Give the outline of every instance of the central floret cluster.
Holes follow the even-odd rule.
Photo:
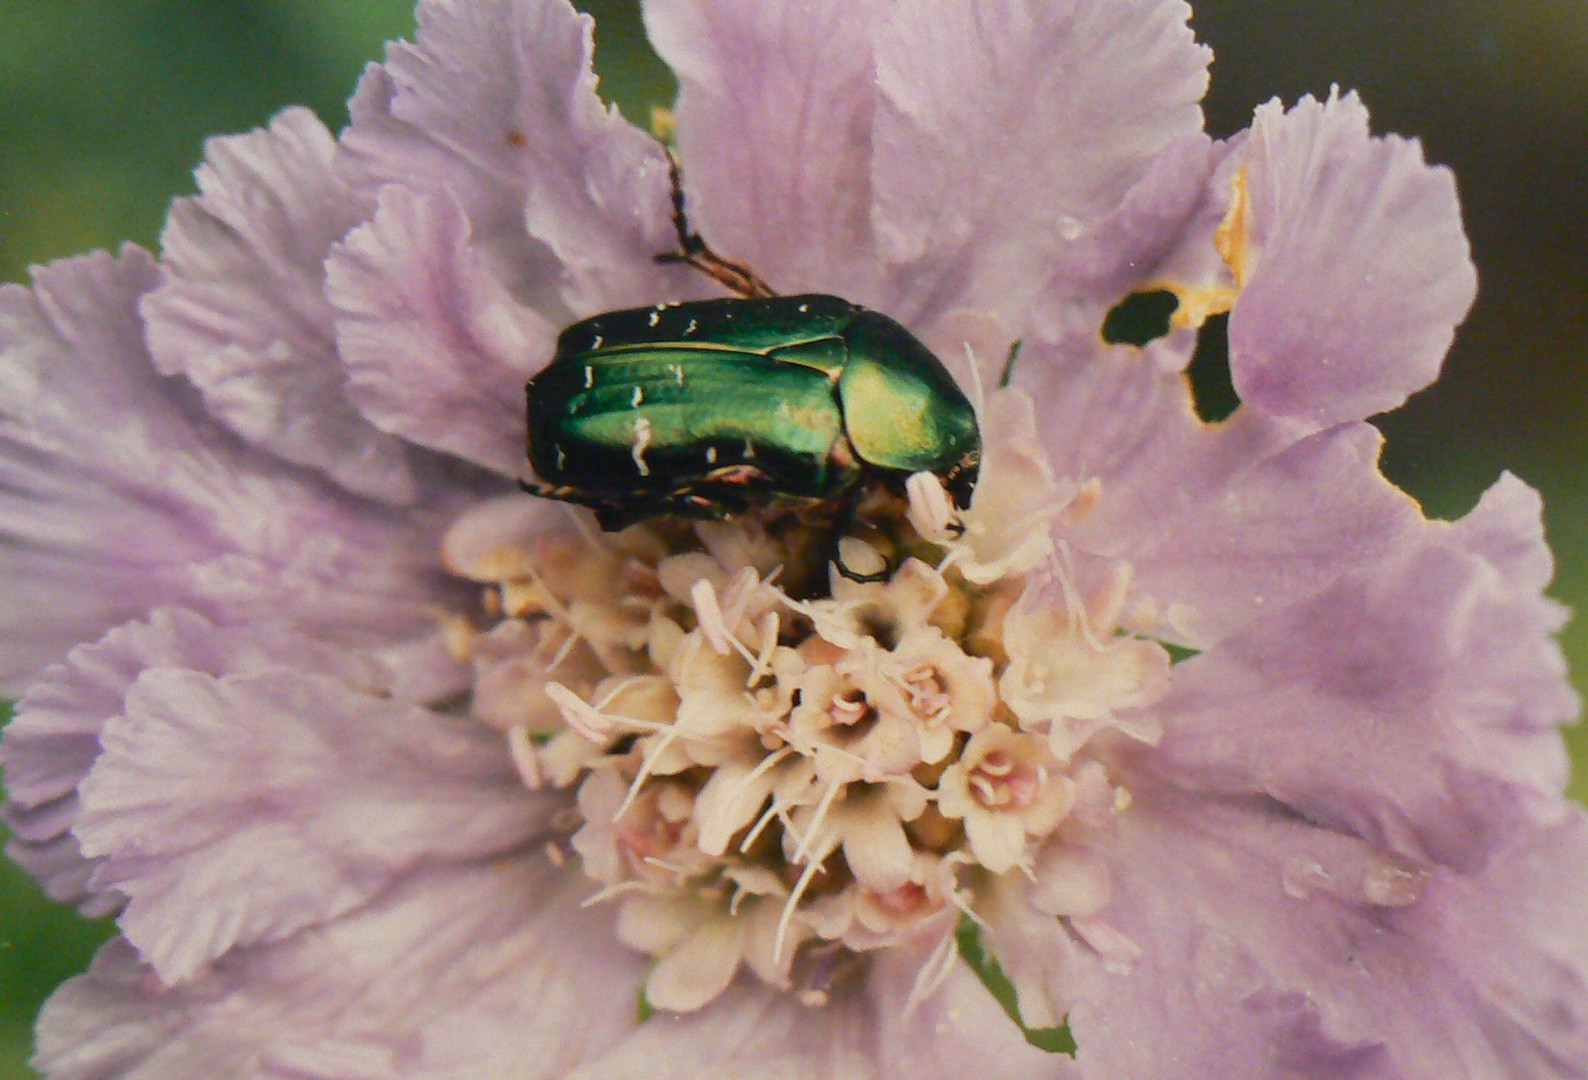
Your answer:
[[[1067,918],[1083,920],[1107,902],[1107,877],[1095,852],[1129,799],[1110,763],[1123,745],[1157,738],[1155,723],[1144,711],[1166,684],[1169,658],[1160,644],[1122,630],[1130,577],[1121,565],[1081,565],[1049,540],[1041,519],[1087,500],[1056,498],[1051,477],[1017,446],[995,456],[979,500],[1028,503],[1038,523],[1019,538],[987,530],[973,513],[937,533],[934,515],[879,493],[860,512],[863,538],[845,539],[840,561],[828,565],[831,529],[790,514],[749,515],[724,523],[653,522],[602,535],[576,510],[517,498],[491,504],[455,525],[446,547],[450,567],[487,587],[488,630],[459,623],[459,649],[475,665],[474,714],[504,730],[529,787],[577,789],[577,816],[551,858],[578,857],[601,898],[620,904],[618,932],[628,944],[658,958],[645,990],[655,1007],[690,1011],[719,995],[741,966],[816,1003],[867,951],[906,942],[928,949],[921,990],[952,954],[955,927],[1001,875],[1022,874]]]

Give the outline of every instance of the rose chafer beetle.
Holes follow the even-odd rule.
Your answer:
[[[829,295],[699,301],[612,312],[577,323],[561,333],[554,361],[528,384],[529,460],[546,485],[535,492],[593,507],[604,529],[664,513],[717,518],[775,502],[841,502],[869,480],[899,486],[914,472],[936,473],[957,506],[968,506],[979,468],[980,440],[973,410],[941,363],[903,327],[887,317]]]
[[[749,271],[715,255],[687,228],[675,170],[674,203],[681,251],[658,258],[689,263],[741,295],[735,298],[685,302],[610,312],[576,323],[561,332],[552,362],[528,383],[528,457],[540,480],[523,485],[532,493],[592,507],[602,528],[611,530],[663,513],[717,519],[773,505],[851,507],[872,483],[902,491],[908,476],[933,473],[958,508],[968,507],[977,478],[981,447],[974,410],[941,362],[897,321],[830,295],[777,296]]]

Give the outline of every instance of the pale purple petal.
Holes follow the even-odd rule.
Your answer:
[[[1588,984],[1588,909],[1575,901],[1588,886],[1588,822],[1574,809],[1570,822],[1547,831],[1528,830],[1479,876],[1407,866],[1350,837],[1318,827],[1264,800],[1218,801],[1142,786],[1117,860],[1115,898],[1102,917],[1141,951],[1130,967],[1099,963],[1071,1019],[1085,1076],[1143,1079],[1236,1076],[1257,1080],[1392,1077],[1402,1080],[1505,1077],[1526,1080],[1588,1076],[1588,1023],[1582,1004]]]
[[[246,627],[221,627],[188,610],[166,609],[108,632],[100,641],[74,647],[63,662],[52,667],[22,697],[0,743],[8,798],[3,817],[15,833],[7,853],[40,880],[52,896],[98,916],[119,908],[123,898],[118,890],[93,888],[88,880],[100,861],[83,858],[72,830],[81,812],[77,791],[102,751],[101,734],[107,723],[124,712],[127,693],[141,674],[153,667],[199,672],[214,676],[285,669],[334,677],[366,691],[409,697],[409,664],[395,665],[382,656],[368,656],[308,637],[284,625],[255,623]],[[417,645],[404,650],[403,658],[420,649]]]
[[[744,0],[709,4],[699,0],[653,0],[645,5],[646,26],[657,49],[679,77],[678,142],[684,160],[691,221],[724,256],[746,262],[781,292],[828,291],[865,304],[878,302],[871,224],[871,126],[877,98],[872,43],[887,6],[874,0]]]
[[[1466,867],[1479,864],[1515,831],[1558,820],[1569,762],[1555,727],[1576,717],[1578,703],[1565,678],[1565,664],[1553,635],[1562,621],[1556,604],[1506,581],[1495,566],[1463,542],[1471,534],[1498,545],[1507,502],[1521,497],[1513,480],[1486,499],[1474,518],[1454,526],[1433,523],[1410,551],[1351,575],[1301,605],[1259,620],[1179,669],[1170,696],[1156,707],[1170,722],[1150,768],[1217,791],[1268,794],[1315,821],[1350,831],[1400,855]],[[1544,549],[1535,518],[1511,535],[1508,554],[1524,565]]]
[[[542,0],[536,5],[515,5],[514,45],[518,48],[523,170],[527,178],[526,223],[530,234],[547,245],[561,262],[561,296],[575,315],[582,317],[702,291],[704,284],[689,268],[657,264],[656,255],[677,251],[668,164],[660,143],[600,102],[592,69],[592,21],[562,0]]]
[[[1424,520],[1416,503],[1382,477],[1376,468],[1383,437],[1367,424],[1354,424],[1319,432],[1253,464],[1223,489],[1204,493],[1204,500],[1194,508],[1181,503],[1182,515],[1152,531],[1143,525],[1134,530],[1126,548],[1142,592],[1180,610],[1168,612],[1170,622],[1190,641],[1208,643],[1262,612],[1276,610],[1313,594],[1344,573],[1387,557],[1405,545]]]
[[[12,695],[69,648],[164,603],[184,604],[224,621],[295,616],[308,626],[385,641],[399,640],[430,624],[432,607],[452,593],[438,572],[437,540],[452,494],[412,516],[377,509],[293,468],[253,455],[201,413],[179,384],[158,375],[143,348],[137,301],[156,283],[153,265],[144,253],[131,248],[117,260],[100,253],[38,269],[32,291],[14,285],[0,289],[0,530],[0,575],[9,583],[0,606],[0,682]]]
[[[1211,176],[1229,148],[1198,131],[1182,137],[1155,160],[1112,212],[1072,239],[1060,242],[1053,253],[1053,276],[1033,300],[1025,337],[1054,343],[1063,357],[1085,357],[1095,364],[1103,325],[1109,310],[1132,292],[1163,289],[1190,290],[1214,285],[1224,266],[1209,238],[1224,210],[1210,206],[1206,195]],[[1196,332],[1181,326],[1148,346],[1166,369],[1184,368],[1196,343]],[[1016,364],[1017,378],[1028,364]],[[1185,243],[1188,233],[1200,243]]]
[[[600,104],[590,66],[590,21],[563,0],[490,0],[462,5],[428,0],[419,6],[417,41],[390,46],[385,65],[369,69],[355,99],[339,168],[355,187],[371,195],[387,183],[453,194],[477,235],[488,240],[500,272],[533,292],[524,299],[559,322],[609,309],[671,298],[693,283],[687,270],[655,264],[654,255],[675,250],[665,156],[659,143]]]
[[[1082,1075],[1069,1057],[1044,1051],[1030,1044],[975,974],[957,957],[943,982],[926,999],[910,1004],[923,956],[908,950],[895,949],[877,957],[868,985],[878,1022],[878,1057],[886,1066],[883,1076],[911,1077],[915,1080],[961,1080],[968,1077],[995,1077],[999,1080],[1066,1080]]]
[[[1571,806],[1566,821],[1552,829],[1526,831],[1477,876],[1437,875],[1428,882],[1423,903],[1398,911],[1380,948],[1361,957],[1377,969],[1408,971],[1400,1002],[1421,1002],[1422,1007],[1399,1008],[1384,1017],[1404,1073],[1442,1079],[1467,1068],[1472,1076],[1522,1078],[1588,1077],[1588,906],[1588,820],[1580,807]],[[1427,982],[1417,976],[1424,963],[1440,972]]]
[[[689,1014],[658,1013],[622,1041],[569,1074],[566,1080],[694,1080],[701,1077],[731,1077],[735,1080],[880,1080],[885,1076],[875,1051],[875,1016],[858,994],[821,1008],[803,1007],[790,993],[742,979],[709,1006]]]
[[[1484,492],[1474,510],[1455,524],[1455,531],[1466,548],[1487,561],[1510,587],[1527,594],[1538,594],[1549,584],[1554,575],[1554,559],[1545,541],[1543,529],[1543,504],[1539,493],[1513,474],[1506,472]]]
[[[330,171],[335,139],[308,110],[294,107],[278,115],[269,127],[245,135],[210,140],[197,177],[200,195],[176,201],[162,238],[162,283],[142,300],[151,355],[162,374],[183,375],[198,388],[209,411],[248,442],[288,461],[316,468],[353,492],[397,503],[414,502],[420,494],[404,444],[367,423],[348,402],[333,335],[333,311],[323,293],[324,259],[332,245],[363,219],[365,208]]]
[[[1354,93],[1320,103],[1309,96],[1287,112],[1275,101],[1260,108],[1241,152],[1249,194],[1249,272],[1229,322],[1230,366],[1241,399],[1271,412],[1325,426],[1391,409],[1434,379],[1454,334],[1476,295],[1476,278],[1462,226],[1454,180],[1448,169],[1426,166],[1417,142],[1395,137],[1371,138],[1366,111]]]
[[[1084,361],[1066,360],[1058,348],[1038,340],[1022,348],[1018,383],[1038,401],[1038,428],[1060,478],[1079,483],[1100,482],[1096,500],[1069,515],[1060,535],[1083,549],[1129,560],[1142,594],[1155,602],[1180,639],[1205,646],[1255,616],[1314,594],[1342,575],[1402,547],[1423,522],[1416,504],[1382,477],[1375,468],[1382,439],[1367,425],[1349,425],[1298,439],[1304,428],[1245,409],[1218,425],[1207,425],[1196,417],[1184,378],[1141,350],[1101,347]]]
[[[1050,251],[1111,212],[1157,157],[1182,137],[1199,130],[1209,51],[1195,43],[1186,22],[1191,10],[1178,0],[975,0],[941,0],[894,7],[878,39],[877,74],[882,100],[875,122],[873,173],[875,243],[901,289],[891,313],[914,325],[955,306],[991,310],[1012,330],[1022,325],[1025,305],[1051,272]]]
[[[338,309],[337,340],[348,371],[348,394],[375,424],[419,444],[452,453],[509,477],[525,471],[525,383],[553,354],[557,327],[515,300],[474,245],[469,220],[450,193],[425,194],[390,185],[382,190],[374,217],[336,248],[328,263],[328,295]]]
[[[498,732],[347,688],[338,682],[289,670],[217,678],[197,672],[158,668],[142,674],[128,692],[123,714],[104,725],[101,753],[78,791],[82,806],[74,831],[86,855],[102,859],[93,884],[130,897],[119,922],[124,933],[166,983],[186,981],[234,946],[279,940],[303,927],[327,922],[380,894],[393,880],[426,863],[466,860],[505,852],[547,827],[552,798],[533,799],[522,787]]]
[[[121,940],[106,946],[88,973],[66,983],[44,1007],[34,1065],[55,1080],[208,1080],[227,1075],[292,1080],[333,1077],[342,1080],[468,1080],[509,1075],[522,1080],[562,1078],[575,1063],[616,1042],[634,1023],[633,1005],[643,965],[614,940],[607,908],[579,909],[588,885],[536,858],[420,872],[375,904],[282,943],[233,953],[196,982],[166,989]]]

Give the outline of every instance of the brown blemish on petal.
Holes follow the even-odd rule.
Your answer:
[[[1233,276],[1233,283],[1201,286],[1183,286],[1167,282],[1163,287],[1176,294],[1179,304],[1171,320],[1177,328],[1200,328],[1208,318],[1231,311],[1240,293],[1250,278],[1254,257],[1251,242],[1251,204],[1246,167],[1242,166],[1232,179],[1230,204],[1214,235],[1214,245]]]
[[[1237,288],[1243,288],[1249,279],[1252,254],[1250,240],[1251,206],[1247,174],[1247,167],[1243,166],[1233,178],[1231,201],[1228,211],[1215,232],[1214,245],[1234,275]]]

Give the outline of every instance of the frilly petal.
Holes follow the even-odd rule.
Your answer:
[[[995,311],[1011,331],[1019,328],[1028,301],[1050,272],[1050,251],[1111,212],[1152,161],[1180,138],[1201,128],[1199,101],[1206,87],[1209,51],[1196,44],[1186,23],[1190,10],[1178,0],[975,0],[895,5],[879,36],[876,63],[881,102],[875,121],[872,179],[876,244],[900,289],[890,312],[912,326],[930,321],[927,314],[959,307]]]
[[[1251,135],[1239,153],[1247,200],[1232,262],[1241,289],[1229,321],[1230,369],[1240,398],[1271,413],[1325,426],[1392,409],[1435,378],[1455,331],[1474,299],[1477,283],[1462,225],[1454,179],[1447,168],[1427,166],[1415,141],[1369,136],[1367,111],[1353,93],[1321,103],[1308,96],[1287,112],[1277,101],[1258,108]]]
[[[1410,551],[1351,575],[1292,609],[1257,620],[1210,651],[1178,668],[1170,695],[1156,707],[1171,721],[1151,767],[1208,789],[1269,795],[1315,821],[1347,830],[1399,855],[1464,867],[1477,865],[1516,831],[1559,820],[1568,764],[1557,726],[1576,717],[1578,707],[1554,633],[1563,622],[1559,607],[1533,590],[1520,590],[1487,555],[1499,549],[1510,567],[1533,567],[1544,550],[1536,519],[1519,521],[1517,502],[1537,513],[1536,501],[1517,480],[1497,484],[1472,516],[1454,525],[1434,524]]]
[[[308,109],[294,108],[280,113],[268,127],[245,135],[210,140],[197,175],[200,195],[175,202],[163,236],[162,283],[142,300],[150,352],[162,374],[183,375],[199,389],[210,412],[248,442],[286,460],[316,468],[351,491],[402,505],[416,501],[420,491],[403,442],[370,426],[347,399],[333,337],[333,311],[323,295],[324,259],[330,247],[362,219],[364,207],[331,172],[334,138]]]
[[[1347,425],[1306,436],[1304,427],[1244,408],[1221,424],[1208,425],[1196,417],[1184,378],[1139,349],[1101,347],[1082,358],[1066,358],[1058,345],[1038,339],[1022,348],[1015,379],[1038,403],[1038,428],[1062,482],[1084,486],[1096,480],[1096,493],[1076,501],[1061,520],[1060,536],[1084,550],[1128,560],[1134,572],[1138,594],[1153,599],[1167,635],[1202,648],[1257,616],[1311,596],[1342,575],[1402,548],[1424,522],[1416,503],[1385,481],[1376,468],[1382,439],[1367,425]]]
[[[212,676],[282,670],[329,676],[364,691],[412,699],[414,687],[410,671],[422,662],[418,645],[403,650],[398,664],[306,636],[278,623],[222,628],[190,610],[162,609],[143,620],[115,628],[99,641],[77,646],[22,697],[0,743],[8,800],[3,816],[15,834],[7,853],[42,881],[50,895],[96,916],[118,910],[125,899],[117,889],[91,886],[90,879],[101,860],[84,858],[72,830],[81,814],[77,790],[102,752],[101,735],[107,723],[125,712],[127,694],[141,673],[156,668],[205,673]],[[431,680],[444,688],[448,679]]]
[[[337,247],[328,262],[328,293],[337,310],[337,338],[348,372],[348,394],[375,424],[419,444],[452,453],[509,477],[525,470],[525,383],[553,354],[557,327],[514,300],[475,245],[465,209],[448,193],[426,194],[390,185],[381,191],[374,216]]]
[[[443,495],[413,515],[385,510],[332,488],[317,478],[248,450],[191,405],[179,387],[158,375],[144,350],[138,300],[156,284],[154,264],[142,251],[129,248],[119,259],[98,253],[38,269],[34,289],[0,287],[0,566],[7,587],[0,602],[0,687],[14,696],[37,672],[76,645],[163,604],[184,604],[222,621],[292,617],[308,627],[391,642],[429,625],[432,606],[450,595],[436,555],[440,527],[453,496]]]
[[[1085,1076],[1149,1079],[1212,1075],[1274,1080],[1296,1076],[1417,1080],[1504,1077],[1526,1080],[1588,1075],[1588,1020],[1582,1004],[1588,983],[1588,923],[1578,898],[1588,885],[1588,823],[1580,810],[1550,830],[1526,830],[1479,875],[1408,868],[1354,838],[1328,831],[1263,800],[1219,801],[1141,787],[1115,868],[1116,896],[1101,918],[1139,947],[1139,959],[1129,968],[1098,963],[1071,1020]]]
[[[861,303],[876,303],[870,219],[871,122],[876,102],[873,38],[886,6],[874,0],[741,0],[709,4],[701,0],[651,0],[645,5],[646,26],[657,49],[679,77],[678,140],[684,163],[691,221],[723,255],[746,262],[782,292],[829,291]]]
[[[523,283],[523,298],[558,324],[601,311],[673,298],[695,283],[684,268],[658,266],[653,256],[675,249],[665,156],[658,142],[600,104],[590,66],[590,20],[563,0],[490,0],[466,5],[429,0],[419,5],[416,41],[391,45],[384,64],[369,68],[351,107],[353,123],[343,136],[338,168],[357,189],[371,193],[391,183],[432,192],[445,190],[458,200],[474,231],[498,262],[502,278]]]
[[[102,859],[93,884],[130,897],[119,922],[123,932],[167,985],[187,981],[233,947],[281,939],[303,928],[331,920],[378,895],[398,877],[428,862],[464,861],[521,846],[546,824],[554,799],[534,799],[522,788],[497,732],[351,689],[336,681],[287,670],[216,678],[199,672],[163,669],[144,672],[128,691],[123,714],[108,721],[101,734],[102,753],[79,788],[81,808],[74,831],[86,855]]]
[[[633,1024],[632,1002],[642,976],[637,959],[614,941],[607,910],[579,908],[588,886],[538,860],[439,868],[418,873],[371,906],[280,944],[238,951],[197,981],[166,988],[121,939],[105,946],[88,973],[69,981],[47,1003],[40,1019],[35,1067],[53,1080],[212,1080],[221,1075],[285,1080],[331,1076],[343,1080],[465,1080],[508,1075],[525,1080],[561,1080],[577,1062],[618,1041]]]
[[[1359,422],[1319,432],[1253,464],[1196,507],[1180,503],[1186,514],[1151,531],[1144,527],[1133,534],[1127,551],[1142,592],[1162,602],[1174,637],[1200,645],[1211,642],[1263,612],[1277,610],[1310,596],[1344,574],[1400,551],[1424,521],[1417,503],[1383,478],[1377,467],[1383,437],[1369,425]]]

